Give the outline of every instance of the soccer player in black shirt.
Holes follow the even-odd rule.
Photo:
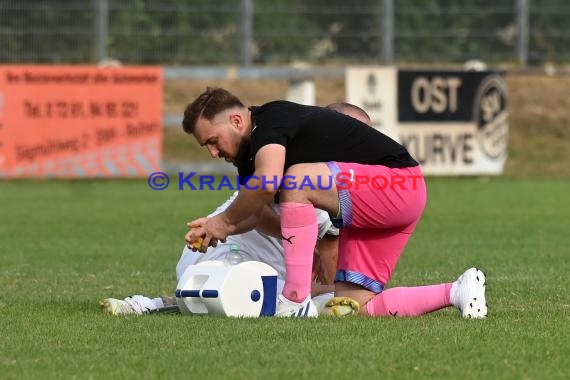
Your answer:
[[[337,272],[335,279],[335,297],[328,305],[330,313],[337,315],[359,314],[377,316],[415,316],[453,305],[466,317],[485,317],[487,313],[485,298],[485,275],[476,268],[468,269],[456,282],[425,286],[384,289],[410,236],[418,223],[426,203],[426,187],[420,167],[403,146],[382,133],[353,118],[328,109],[276,100],[258,107],[245,107],[239,99],[224,89],[209,88],[185,109],[183,124],[184,130],[193,135],[200,145],[206,147],[213,158],[222,158],[236,165],[244,185],[232,205],[224,212],[212,218],[200,218],[188,224],[192,229],[185,237],[190,245],[203,237],[205,247],[232,234],[242,232],[279,191],[280,219],[286,266],[286,283],[277,306],[277,316],[317,316],[317,311],[310,297],[311,267],[317,233],[314,206],[326,210],[340,230]]]

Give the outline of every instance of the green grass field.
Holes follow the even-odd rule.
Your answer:
[[[185,222],[208,212],[227,197],[228,192],[206,191],[149,190],[146,181],[42,181],[0,182],[0,379],[54,378],[176,378],[207,379],[294,378],[300,379],[329,378],[478,378],[566,379],[570,377],[570,253],[570,181],[517,181],[502,179],[429,179],[429,206],[397,269],[391,285],[416,285],[454,280],[465,269],[476,264],[487,272],[490,315],[486,320],[462,320],[451,308],[418,319],[370,318],[301,320],[297,319],[239,319],[170,315],[118,318],[100,313],[97,300],[106,297],[122,297],[132,294],[172,294],[175,287],[174,267],[184,242]]]

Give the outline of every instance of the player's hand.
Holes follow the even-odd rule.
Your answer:
[[[187,243],[188,248],[195,252],[197,251],[205,253],[210,246],[216,247],[218,243],[218,239],[213,238],[207,235],[204,226],[209,219],[204,217],[205,218],[200,218],[186,224],[191,228],[189,232],[185,235],[185,239]]]
[[[210,218],[201,218],[194,221],[188,223],[188,227],[195,229],[199,229],[199,235],[204,237],[203,245],[211,245],[210,241],[219,241],[224,242],[232,230],[231,226],[227,223],[224,217],[225,216],[223,213]]]
[[[205,245],[205,239],[202,237],[198,237],[197,240],[190,244],[191,238],[188,236],[192,233],[190,232],[189,232],[186,237],[187,245],[188,248],[195,252],[198,251],[202,253],[205,253],[209,247],[209,246],[216,247],[218,243],[219,242],[215,239],[211,239],[208,244],[210,245]]]
[[[204,245],[205,234],[203,228],[201,227],[207,220],[207,218],[200,218],[193,222],[193,226],[190,230],[185,236],[186,243],[188,248],[195,252],[199,251],[203,253],[207,251],[208,245]],[[190,227],[191,223],[186,223]]]

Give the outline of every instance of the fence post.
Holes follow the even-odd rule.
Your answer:
[[[385,65],[391,65],[394,60],[394,50],[393,46],[394,32],[394,0],[382,0],[381,25],[382,23],[382,44],[381,48],[382,54],[382,60]]]
[[[107,59],[107,45],[108,31],[109,13],[108,0],[93,0],[95,14],[94,21],[94,34],[95,56],[95,61],[98,62]]]
[[[517,42],[517,55],[520,67],[522,68],[526,68],[528,63],[528,56],[529,24],[529,5],[528,0],[516,0],[516,8]]]
[[[242,66],[251,66],[252,62],[252,58],[251,49],[253,45],[253,5],[252,0],[241,0],[241,37],[240,50],[241,62]]]

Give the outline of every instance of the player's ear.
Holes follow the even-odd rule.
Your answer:
[[[229,117],[230,121],[230,124],[237,129],[240,130],[243,128],[243,119],[242,115],[238,112],[232,112]]]

